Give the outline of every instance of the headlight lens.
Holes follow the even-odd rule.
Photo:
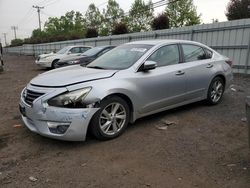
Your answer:
[[[71,64],[76,64],[80,62],[80,60],[75,60],[73,61],[69,61],[66,63]]]
[[[91,89],[91,87],[88,87],[83,89],[72,91],[73,92],[68,92],[57,96],[49,100],[48,99],[48,104],[52,106],[58,107],[71,108],[85,108],[84,99],[90,91]]]

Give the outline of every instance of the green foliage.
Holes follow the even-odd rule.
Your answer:
[[[114,27],[113,32],[112,30],[112,35],[115,35],[124,34],[128,33],[128,29],[126,24],[124,23],[117,23]]]
[[[164,13],[160,14],[156,17],[153,19],[151,26],[153,30],[155,30],[168,29],[169,27],[169,20],[168,16]]]
[[[127,19],[129,27],[129,30],[133,32],[139,32],[146,31],[150,30],[151,26],[150,28],[153,18],[153,12],[152,3],[150,0],[147,4],[142,0],[135,0],[129,12],[129,16]]]
[[[23,40],[21,39],[15,39],[11,40],[11,45],[9,46],[19,46],[23,45]]]
[[[250,1],[248,0],[231,0],[228,5],[227,8],[226,17],[227,15],[228,20],[235,20],[239,19],[250,18]]]
[[[113,32],[112,31],[119,22],[124,21],[124,12],[120,7],[118,3],[114,0],[109,0],[106,9],[103,10],[103,20],[102,24],[101,35],[109,35]]]
[[[197,15],[196,8],[193,4],[193,0],[171,0],[166,9],[166,14],[161,14],[154,18],[153,13],[153,5],[151,0],[146,3],[142,0],[134,0],[127,17],[124,12],[120,7],[116,0],[108,0],[108,3],[105,9],[101,13],[94,3],[90,4],[84,16],[79,12],[71,11],[60,17],[50,17],[45,23],[44,30],[35,29],[32,33],[32,37],[24,39],[22,42],[30,44],[37,43],[43,43],[50,42],[94,37],[121,34],[132,32],[142,32],[151,30],[166,29],[170,27],[178,27],[186,25],[200,24],[200,16]],[[22,43],[19,41],[13,41],[14,46]],[[234,1],[238,0],[231,0]]]
[[[96,28],[87,28],[86,34],[86,38],[93,38],[98,36],[98,32]]]
[[[88,8],[86,13],[85,14],[85,23],[87,28],[95,28],[99,34],[99,32],[100,32],[103,19],[103,17],[99,10],[95,5],[95,4],[91,3],[93,4],[90,4]]]
[[[50,38],[54,38],[57,40],[64,40],[75,39],[84,37],[86,28],[85,27],[85,19],[84,19],[82,14],[78,12],[70,11],[72,12],[68,12],[63,16],[62,16],[59,18],[54,17],[50,17],[48,21],[45,24],[45,28],[44,32],[48,35],[46,36]]]
[[[176,27],[189,26],[199,24],[201,23],[200,15],[197,14],[196,8],[193,3],[193,0],[181,0],[175,1],[177,0],[171,0],[167,6],[166,9],[166,14],[168,15],[170,22],[170,27]]]

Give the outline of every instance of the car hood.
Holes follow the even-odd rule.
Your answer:
[[[40,58],[44,58],[49,57],[55,55],[55,53],[51,53],[47,54],[40,54],[39,56]]]
[[[46,58],[48,60],[60,59],[70,56],[66,54],[59,54],[53,53],[55,54],[46,54],[45,56],[41,56],[40,54],[40,59]]]
[[[118,71],[116,70],[106,70],[89,68],[83,67],[79,65],[74,65],[76,66],[72,66],[63,68],[56,69],[39,75],[31,80],[30,83],[31,85],[49,87],[63,87],[79,83],[81,83],[94,80],[102,79],[111,77]]]
[[[72,61],[80,59],[84,57],[87,57],[82,55],[79,55],[81,54],[77,55],[66,57],[61,58],[59,62],[65,62]]]

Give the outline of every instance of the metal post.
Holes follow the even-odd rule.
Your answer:
[[[128,41],[131,42],[132,38],[131,36],[128,36]]]
[[[194,30],[192,29],[190,32],[190,40],[193,41]]]
[[[250,53],[250,34],[249,32],[248,43],[247,54],[246,58],[245,67],[245,74],[249,73],[248,72],[249,59]]]
[[[250,149],[250,96],[249,95],[246,99],[246,114],[248,125],[248,143],[249,145],[248,145]]]
[[[155,31],[154,35],[154,39],[157,39],[158,35]]]
[[[112,38],[110,36],[109,41],[109,45],[113,44],[112,43]]]

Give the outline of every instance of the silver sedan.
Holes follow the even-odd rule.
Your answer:
[[[232,62],[228,58],[221,55],[212,49],[202,44],[196,42],[177,40],[154,40],[150,41],[141,41],[128,43],[115,48],[94,61],[86,67],[82,67],[78,65],[70,67],[62,68],[44,73],[34,78],[21,93],[20,108],[25,125],[32,131],[41,135],[57,139],[75,141],[85,140],[87,131],[90,130],[97,139],[104,140],[115,138],[123,133],[129,123],[133,123],[136,119],[173,108],[198,101],[205,100],[212,105],[218,104],[221,100],[225,90],[230,84],[233,78],[231,66]]]

